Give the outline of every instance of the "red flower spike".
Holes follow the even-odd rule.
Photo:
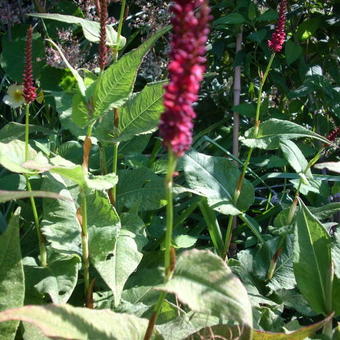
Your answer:
[[[285,27],[286,22],[287,4],[287,0],[281,0],[279,6],[279,19],[276,26],[274,33],[272,34],[272,38],[268,42],[268,47],[273,50],[273,52],[279,53],[282,49],[286,38]]]
[[[106,0],[100,0],[100,32],[99,53],[99,65],[101,70],[105,70],[104,69],[107,63],[107,56],[106,35],[106,25],[108,17],[107,7],[107,3]]]
[[[173,15],[171,21],[173,28],[173,32],[171,40],[170,62],[168,66],[169,76],[169,83],[165,88],[164,102],[165,110],[161,117],[159,128],[165,146],[171,149],[178,157],[182,156],[190,147],[192,142],[192,131],[193,125],[192,121],[196,115],[191,105],[197,100],[200,86],[205,70],[205,45],[207,41],[209,30],[208,23],[211,18],[207,0],[175,0],[171,8]]]
[[[23,79],[23,95],[26,103],[28,104],[34,101],[37,97],[36,88],[34,87],[33,80],[32,57],[32,38],[33,30],[32,26],[30,26],[27,31],[26,43],[25,50],[25,61]]]

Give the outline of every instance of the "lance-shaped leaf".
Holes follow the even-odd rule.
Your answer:
[[[246,131],[244,137],[240,137],[241,142],[245,145],[249,147],[264,149],[270,150],[279,148],[281,140],[293,139],[305,137],[313,138],[328,144],[330,143],[327,139],[308,129],[295,123],[289,121],[276,119],[269,119],[259,125],[258,134],[255,137],[255,129],[254,127]]]
[[[209,156],[195,151],[191,151],[183,158],[185,177],[190,188],[199,195],[206,197],[210,206],[215,210],[221,213],[226,214],[237,215],[241,213],[241,210],[246,210],[253,203],[254,197],[254,187],[245,179],[242,190],[236,206],[233,202],[233,197],[240,174],[238,168],[230,161],[224,158]]]
[[[129,96],[132,92],[137,74],[138,69],[145,55],[159,38],[169,30],[169,26],[161,30],[160,30],[136,49],[126,54],[102,73],[99,78],[94,84],[94,88],[93,103],[94,103],[93,118],[96,119],[102,115],[111,107],[121,107],[126,101]]]
[[[303,327],[295,331],[290,332],[286,333],[282,333],[268,332],[260,330],[253,330],[253,340],[303,340],[311,336],[320,329],[328,322],[332,319],[333,315],[329,315],[326,319],[311,325]]]
[[[5,309],[19,307],[23,306],[25,293],[24,277],[23,266],[21,258],[19,231],[19,222],[20,208],[18,208],[11,219],[5,233],[0,235],[0,268],[1,266],[0,275],[0,311],[4,311]],[[15,338],[15,336],[19,322],[12,321],[0,324],[0,336],[2,339],[11,340]]]
[[[100,339],[101,340],[142,340],[147,327],[148,320],[139,318],[131,315],[120,313],[115,313],[109,310],[94,310],[86,308],[73,307],[69,305],[47,305],[43,306],[26,306],[21,308],[6,310],[0,314],[0,322],[11,320],[19,320],[28,322],[39,328],[43,334],[50,338],[57,338],[69,340]]]
[[[81,25],[85,38],[91,42],[99,43],[100,39],[100,23],[88,20],[78,17],[67,15],[58,14],[50,13],[33,13],[28,15],[43,19],[47,19],[73,24]],[[106,44],[110,46],[116,47],[120,49],[124,47],[126,43],[126,38],[121,35],[118,42],[118,36],[117,32],[113,29],[111,25],[106,25]]]
[[[26,198],[33,197],[40,197],[57,199],[64,200],[70,200],[68,197],[59,195],[55,193],[51,192],[39,191],[33,191],[29,192],[25,191],[14,191],[0,190],[0,203],[6,202],[8,201]]]
[[[327,315],[332,311],[331,298],[331,284],[332,280],[331,271],[331,239],[324,227],[312,214],[300,199],[301,208],[297,214],[295,229],[294,260],[293,260],[294,272],[298,288],[309,303],[314,311]]]
[[[223,262],[221,258],[208,251],[195,250],[191,250],[183,253],[178,259],[172,279],[163,285],[159,286],[159,289],[176,294],[179,300],[188,305],[190,310],[218,317],[222,319],[252,327],[252,311],[251,306],[246,289],[237,277],[233,274],[228,266]]]
[[[95,135],[102,141],[118,142],[119,141],[128,141],[137,135],[149,133],[155,130],[159,122],[160,115],[163,111],[163,97],[164,91],[163,89],[165,82],[159,82],[146,85],[142,91],[130,97],[129,99],[122,107],[119,114],[119,120],[117,129],[114,126],[114,116],[112,111],[107,112],[101,120],[94,130]]]

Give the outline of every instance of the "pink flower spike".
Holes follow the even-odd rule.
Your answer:
[[[161,117],[159,126],[160,132],[164,145],[174,152],[178,157],[183,156],[185,152],[190,148],[192,141],[192,131],[193,125],[192,121],[196,116],[192,106],[197,99],[200,86],[205,70],[205,45],[207,41],[209,30],[208,24],[211,18],[210,13],[210,9],[206,0],[175,0],[171,8],[172,12],[172,17],[171,22],[173,26],[173,32],[171,40],[170,62],[168,66],[169,78],[169,83],[165,88],[164,102],[165,110]]]
[[[274,33],[272,34],[272,38],[268,42],[268,47],[273,50],[273,52],[277,53],[281,52],[284,43],[286,38],[285,27],[286,22],[287,4],[287,0],[281,0],[279,6],[279,17]]]
[[[32,38],[33,30],[32,26],[30,26],[27,31],[26,43],[25,50],[25,62],[23,78],[23,95],[26,103],[28,104],[32,102],[36,99],[37,95],[36,90],[33,83],[33,79],[32,56]]]

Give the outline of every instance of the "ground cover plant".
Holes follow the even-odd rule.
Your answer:
[[[337,34],[339,5],[338,1],[220,1],[214,0],[122,1],[10,1],[0,0],[1,32],[0,213],[0,339],[170,339],[340,339],[340,321],[339,138],[340,107]]]

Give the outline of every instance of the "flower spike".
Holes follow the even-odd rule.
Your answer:
[[[168,67],[169,75],[169,84],[165,86],[164,104],[165,110],[161,117],[159,129],[165,145],[178,156],[182,156],[185,151],[189,149],[192,142],[192,133],[193,125],[192,121],[196,116],[191,104],[198,100],[198,93],[205,69],[206,58],[204,56],[206,51],[205,46],[208,38],[209,30],[208,23],[211,18],[207,0],[175,0],[171,8],[173,15],[171,21],[173,28],[173,32],[171,40],[170,62]]]
[[[32,26],[30,26],[27,31],[26,43],[25,50],[25,62],[23,78],[23,95],[26,103],[28,104],[32,102],[36,99],[37,95],[36,90],[33,83],[33,79],[32,56],[32,38],[33,30]]]
[[[279,6],[279,17],[274,33],[272,34],[272,38],[268,42],[268,47],[273,50],[273,52],[277,53],[281,52],[284,43],[286,38],[285,27],[286,22],[287,4],[287,0],[281,0]]]

